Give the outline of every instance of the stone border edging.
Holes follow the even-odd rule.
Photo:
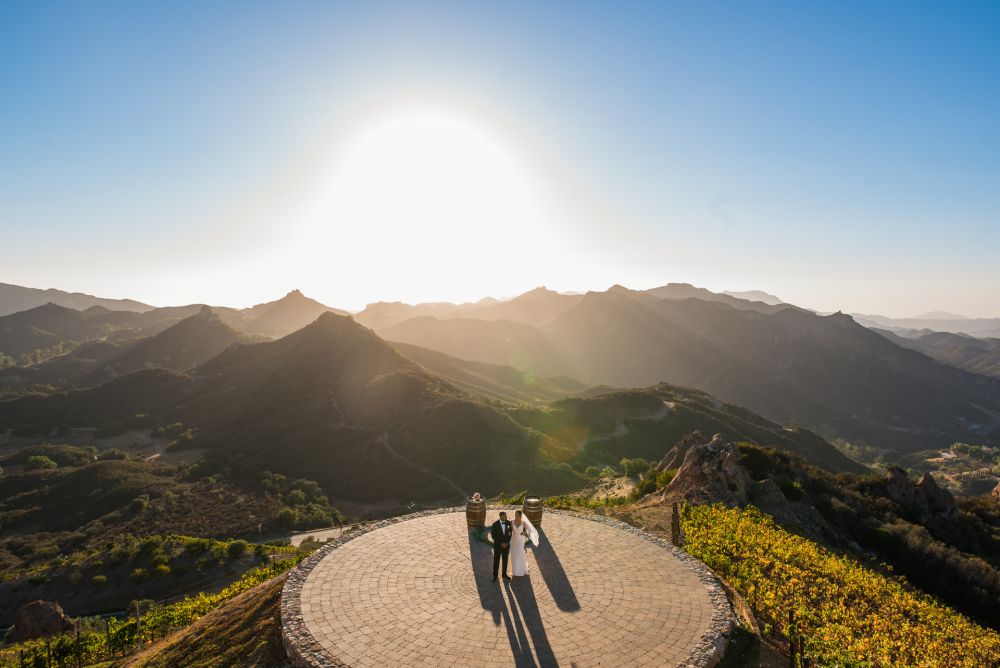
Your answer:
[[[327,652],[306,627],[301,610],[301,592],[307,578],[316,565],[337,548],[356,537],[405,521],[441,514],[464,512],[466,506],[457,506],[422,511],[374,522],[328,542],[290,571],[282,589],[280,605],[282,640],[291,666],[295,668],[351,668]],[[695,572],[704,586],[713,609],[710,627],[681,665],[690,668],[711,668],[718,664],[726,650],[735,619],[729,600],[722,586],[706,565],[668,541],[621,521],[601,515],[582,513],[546,507],[545,512],[594,521],[622,530],[655,544],[664,549]],[[486,510],[512,509],[516,507],[491,505]]]

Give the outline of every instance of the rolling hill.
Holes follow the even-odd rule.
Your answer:
[[[77,292],[70,292],[54,289],[40,289],[0,283],[0,317],[45,305],[50,303],[76,310],[85,310],[95,306],[105,309],[138,312],[142,312],[152,309],[153,307],[138,301],[127,299],[108,299]]]

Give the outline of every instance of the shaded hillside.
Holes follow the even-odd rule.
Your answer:
[[[379,334],[390,341],[410,344],[439,351],[455,357],[492,364],[511,366],[535,376],[552,376],[569,375],[570,367],[558,350],[544,335],[531,325],[505,320],[486,320],[467,318],[458,318],[443,320],[429,316],[410,319],[396,325],[379,330]]]
[[[955,441],[997,441],[1000,436],[1000,382],[944,366],[920,354],[901,348],[839,313],[825,318],[790,307],[768,314],[697,300],[662,300],[650,305],[628,293],[589,293],[581,303],[542,328],[552,341],[557,342],[573,367],[573,375],[586,382],[602,382],[622,386],[642,386],[663,380],[693,386],[781,421],[795,420],[824,434],[888,449],[910,451],[946,446]]]
[[[59,355],[35,364],[0,369],[0,394],[27,389],[62,390],[79,385],[85,377],[121,351],[119,346],[108,342],[97,340],[82,344],[65,354]]]
[[[394,347],[401,353],[462,390],[489,400],[496,400],[511,403],[545,403],[566,397],[586,390],[587,386],[573,379],[565,377],[538,377],[513,367],[465,360],[426,348],[403,343],[393,343]]]
[[[25,390],[52,391],[93,386],[133,371],[158,367],[180,371],[188,370],[212,358],[234,343],[247,341],[248,337],[233,329],[208,307],[201,307],[200,311],[182,320],[175,322],[176,313],[155,321],[152,329],[157,329],[164,324],[170,325],[162,331],[146,338],[126,338],[115,343],[102,339],[91,340],[66,353],[29,365],[0,369],[0,392],[12,393]],[[128,330],[133,336],[143,329]],[[117,335],[124,338],[124,333],[118,330]]]
[[[244,341],[245,337],[224,322],[209,307],[204,307],[200,312],[183,320],[154,336],[140,340],[95,363],[95,369],[79,381],[85,385],[93,385],[139,369],[158,367],[180,371],[185,371],[207,361],[235,343]]]
[[[944,332],[926,332],[913,337],[904,337],[887,330],[873,329],[900,346],[921,352],[942,363],[974,373],[993,377],[1000,378],[1000,338],[977,338],[969,335]]]
[[[96,306],[108,310],[142,312],[154,308],[146,304],[131,299],[108,299],[77,292],[70,292],[54,289],[40,289],[0,283],[0,316],[6,315],[31,309],[51,303],[59,306],[82,311]]]
[[[92,307],[84,312],[52,304],[42,306],[0,318],[0,351],[23,364],[39,361],[40,356],[36,355],[30,360],[21,360],[19,356],[54,348],[59,352],[64,352],[84,342],[95,340],[118,342],[154,335],[201,311],[205,305],[193,305],[152,309],[142,313],[126,311],[113,311],[100,307]],[[222,309],[217,312],[228,319],[233,319],[233,310]]]
[[[53,304],[47,304],[25,311],[0,317],[0,352],[17,359],[40,349],[57,347],[63,344],[75,345],[103,335],[113,327],[110,323],[117,319],[104,309],[84,312]],[[138,314],[125,314],[134,319]]]
[[[438,499],[456,494],[439,476],[464,487],[498,491],[507,482],[545,474],[535,467],[541,439],[496,409],[474,399],[404,357],[369,330],[347,318],[326,313],[313,324],[278,341],[232,347],[187,375],[160,369],[137,371],[92,389],[0,402],[0,428],[13,427],[21,433],[46,433],[59,426],[96,426],[108,431],[181,422],[196,433],[190,445],[239,457],[242,467],[263,468],[320,481],[335,497],[357,499]],[[562,473],[567,485],[575,482],[571,474]]]
[[[240,321],[231,323],[240,330],[252,334],[259,334],[275,338],[279,338],[302,328],[316,320],[323,313],[331,312],[340,315],[348,315],[345,311],[329,307],[304,295],[298,290],[293,290],[280,300],[261,304],[242,311]]]
[[[684,435],[696,430],[705,433],[720,433],[729,438],[771,447],[800,456],[807,461],[831,471],[866,472],[867,468],[844,455],[819,436],[804,429],[783,427],[741,407],[722,403],[710,395],[697,390],[662,384],[648,389],[617,391],[586,398],[569,398],[554,402],[547,407],[511,409],[510,413],[520,422],[570,446],[575,451],[580,466],[617,464],[622,458],[640,458],[657,460]]]

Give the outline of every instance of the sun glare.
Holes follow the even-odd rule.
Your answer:
[[[525,151],[488,124],[461,113],[433,108],[404,110],[382,116],[354,132],[338,153],[324,204],[309,234],[309,243],[328,242],[342,248],[348,247],[395,268],[422,267],[421,280],[431,279],[445,293],[453,290],[458,270],[479,275],[511,269],[512,263],[537,259],[549,241],[541,202]]]

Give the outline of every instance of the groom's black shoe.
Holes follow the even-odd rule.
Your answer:
[[[504,574],[503,576],[503,580],[506,581],[510,581],[511,579],[508,575]]]
[[[493,575],[492,580],[492,582],[497,582],[497,575]]]

